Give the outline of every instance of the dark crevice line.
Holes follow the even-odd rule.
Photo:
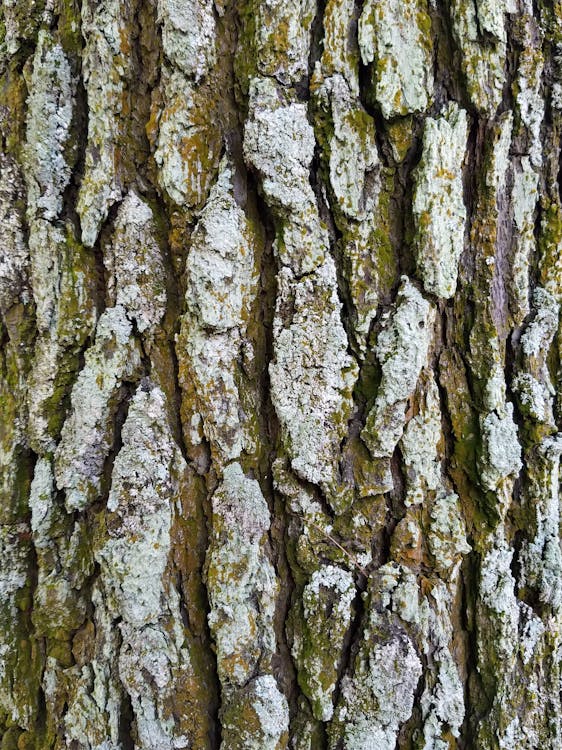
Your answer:
[[[511,14],[505,14],[507,38],[505,68],[504,72],[505,76],[505,80],[502,97],[502,101],[497,114],[501,114],[507,111],[516,111],[515,102],[514,89],[515,77],[517,72],[519,55],[516,41],[514,38],[514,24],[519,22],[519,17],[512,16]]]
[[[314,74],[316,65],[321,60],[325,33],[324,26],[324,17],[328,0],[317,0],[316,5],[316,14],[311,26],[310,33],[310,43],[308,61],[308,81],[306,87],[306,99],[310,100],[310,82]]]
[[[279,263],[273,252],[273,243],[277,233],[275,212],[268,204],[260,189],[259,182],[249,173],[248,179],[262,225],[266,233],[266,241],[260,276],[260,310],[261,326],[265,336],[264,360],[261,364],[262,377],[259,386],[262,418],[261,435],[268,456],[265,476],[261,477],[262,489],[272,512],[272,526],[269,533],[269,541],[274,554],[273,562],[282,593],[277,602],[275,621],[275,628],[277,639],[277,652],[273,666],[273,670],[289,702],[291,727],[298,712],[298,702],[304,699],[296,679],[296,671],[289,645],[286,629],[287,618],[297,591],[291,564],[286,555],[286,544],[291,526],[291,515],[285,506],[284,499],[276,492],[273,482],[273,462],[285,453],[281,445],[280,426],[271,397],[269,366],[274,358],[273,323],[276,306],[276,279]],[[311,33],[314,38],[309,61],[312,72],[316,59],[320,56],[323,10],[319,8]],[[295,93],[300,100],[309,100],[308,86],[301,82],[295,85]],[[313,190],[317,182],[316,165],[312,165],[310,175]],[[310,489],[319,497],[319,489],[310,485]],[[293,473],[293,477],[301,484],[308,485]],[[327,508],[326,500],[322,499],[323,505]]]
[[[344,643],[338,666],[338,675],[335,689],[333,695],[333,703],[336,708],[341,700],[342,692],[342,679],[353,675],[356,656],[364,637],[364,632],[368,615],[365,605],[365,601],[362,590],[358,589],[352,604],[354,614],[349,628],[345,636]]]
[[[340,309],[339,313],[342,325],[346,334],[347,344],[347,353],[354,361],[358,361],[358,345],[355,339],[353,321],[355,317],[354,306],[352,301],[349,283],[344,270],[344,262],[342,245],[343,239],[343,232],[339,229],[334,216],[332,205],[327,205],[323,195],[325,188],[320,179],[321,169],[317,145],[317,152],[313,164],[312,171],[317,203],[319,210],[320,219],[327,227],[330,240],[329,252],[335,262],[337,285],[337,292]]]
[[[142,192],[143,185],[150,182],[147,166],[151,156],[151,150],[146,125],[150,118],[153,90],[151,53],[155,55],[161,50],[161,30],[156,21],[156,10],[153,3],[148,0],[135,0],[133,21],[132,26],[135,31],[132,41],[131,58],[134,72],[132,81],[129,82],[131,93],[131,112],[129,120],[129,126],[132,139],[137,149],[134,155],[134,171],[131,176],[133,184],[137,183]],[[161,66],[156,66],[159,74]],[[156,45],[151,48],[146,45]],[[158,187],[154,185],[155,191]]]
[[[329,177],[327,177],[325,163],[328,156],[322,152],[316,133],[316,141],[313,159],[310,170],[310,183],[315,195],[320,219],[325,225],[329,234],[330,252],[335,261],[337,280],[337,289],[340,306],[340,315],[348,343],[348,354],[356,360],[357,356],[352,345],[353,335],[353,328],[352,321],[354,317],[352,299],[343,268],[343,261],[340,247],[343,237],[343,233],[339,227],[334,208],[336,202],[331,194]],[[317,13],[311,29],[311,43],[309,59],[309,77],[312,78],[317,64],[321,61],[325,33],[324,24],[324,18],[327,4],[326,0],[321,0],[317,6]],[[310,101],[308,109],[309,120],[314,127],[317,116],[313,99],[309,97]]]
[[[170,248],[167,236],[170,230],[169,219],[169,211],[157,185],[152,183],[147,175],[144,191],[152,203],[156,213],[161,245],[167,278],[167,310],[164,322],[165,338],[149,345],[163,347],[166,352],[170,370],[167,374],[173,385],[173,400],[171,411],[174,416],[171,428],[176,443],[186,463],[197,477],[202,475],[200,469],[189,456],[181,421],[182,390],[180,383],[180,360],[175,342],[182,324],[182,316],[185,311],[185,292],[181,278],[174,271]],[[215,654],[211,646],[212,641],[207,622],[207,616],[210,610],[207,592],[203,580],[204,554],[199,558],[197,570],[184,570],[175,566],[178,583],[176,587],[179,596],[180,608],[183,623],[199,648],[205,651],[212,674],[208,675],[213,684],[213,694],[219,697],[220,691]],[[203,606],[205,610],[204,631],[200,634],[194,630],[188,614],[189,608],[185,599],[183,582],[191,575],[195,575],[200,590],[204,595]],[[192,500],[196,503],[195,516],[200,515],[204,520],[196,533],[203,535],[198,539],[191,539],[191,543],[196,547],[208,547],[209,528],[211,515],[209,498],[203,499],[197,497]],[[212,750],[219,749],[221,738],[220,722],[218,712],[221,705],[209,694],[208,714],[211,719],[209,746]],[[146,355],[146,361],[151,363],[150,350]]]
[[[131,699],[126,690],[123,690],[120,708],[118,731],[118,738],[122,750],[133,750],[136,746],[134,739],[134,734],[133,729],[135,719]]]
[[[63,195],[63,206],[62,215],[65,221],[70,222],[75,236],[78,241],[81,237],[80,220],[76,210],[78,199],[79,190],[85,171],[86,152],[88,140],[88,130],[89,114],[86,91],[82,73],[82,61],[83,43],[76,55],[65,49],[75,80],[75,86],[72,117],[70,128],[70,137],[73,144],[72,152],[71,175]],[[81,37],[78,29],[76,35]]]
[[[35,729],[37,737],[46,738],[48,718],[46,701],[43,686],[43,679],[45,668],[47,647],[45,635],[38,633],[33,622],[34,599],[38,584],[39,570],[39,563],[33,535],[30,531],[29,572],[28,576],[30,607],[27,627],[32,648],[37,649],[41,667],[37,687]],[[77,165],[74,163],[71,179],[63,194],[63,207],[59,219],[59,223],[70,220],[76,228],[76,216],[73,210],[73,203],[76,197],[73,181]],[[78,161],[82,152],[82,142],[80,137],[81,127],[80,116],[84,108],[84,102],[80,100],[80,89],[74,107],[71,131],[76,137],[78,145],[76,157]],[[30,450],[26,452],[31,460],[28,464],[27,498],[29,496],[29,489],[34,473],[35,465],[39,456]],[[33,354],[38,333],[33,324],[33,340],[28,342],[29,362],[33,362]],[[72,385],[77,375],[73,372],[73,377],[66,387],[66,395],[62,400],[61,409],[65,408],[64,404],[69,397]],[[29,229],[26,219],[22,217],[25,236],[25,244],[29,247]],[[80,347],[76,353],[77,357],[77,370],[79,370],[83,355],[84,347]],[[22,404],[25,411],[27,402],[25,396]],[[28,397],[33,398],[32,392]],[[30,517],[26,522],[30,524]]]
[[[281,593],[276,603],[275,626],[277,645],[276,663],[273,671],[289,702],[291,718],[296,715],[300,690],[297,683],[295,667],[287,638],[286,627],[287,617],[291,607],[296,585],[286,552],[285,546],[290,520],[283,499],[275,489],[273,478],[273,465],[281,450],[281,429],[275,408],[271,398],[269,367],[275,356],[273,329],[277,299],[277,280],[278,264],[273,247],[276,235],[273,212],[260,194],[259,187],[252,175],[248,174],[249,189],[255,200],[257,212],[265,233],[264,249],[261,260],[259,302],[259,310],[261,329],[264,338],[263,359],[258,368],[261,372],[258,385],[260,397],[261,429],[261,439],[266,453],[266,461],[261,478],[262,490],[270,508],[272,523],[269,533],[269,539],[273,556],[273,564],[278,578]]]
[[[453,64],[453,50],[451,46],[452,34],[452,25],[448,7],[444,4],[444,0],[436,0],[433,4],[429,3],[429,12],[432,19],[433,37],[433,60],[435,88],[435,99],[432,109],[436,114],[447,101],[459,99],[458,73]]]
[[[463,682],[463,690],[464,702],[466,710],[463,722],[460,729],[459,740],[459,750],[468,750],[473,747],[474,738],[472,733],[470,707],[471,703],[470,687],[471,675],[477,671],[477,656],[476,643],[471,633],[474,624],[469,621],[469,607],[467,597],[467,571],[470,570],[471,562],[470,558],[464,558],[459,576],[461,600],[459,611],[461,628],[467,648],[461,649],[464,657],[460,674],[464,677]]]
[[[135,394],[138,383],[123,382],[121,388],[119,402],[112,416],[112,442],[111,447],[104,461],[104,465],[100,483],[100,491],[95,502],[90,505],[86,510],[86,514],[89,520],[93,523],[95,515],[106,508],[107,503],[111,489],[114,463],[123,445],[122,434],[122,429],[126,421],[130,404]]]
[[[438,359],[434,367],[434,381],[438,389],[440,409],[441,425],[441,430],[444,440],[444,445],[441,460],[441,470],[454,487],[454,481],[449,472],[455,449],[455,438],[452,417],[448,403],[448,395],[440,376],[440,364]]]
[[[471,618],[466,620],[467,646],[466,650],[468,679],[466,684],[467,696],[466,704],[467,710],[460,737],[464,741],[467,748],[476,747],[478,742],[478,730],[482,719],[488,714],[493,702],[493,695],[487,695],[482,681],[478,656],[480,649],[480,643],[481,635],[478,627],[476,610],[478,605],[476,599],[478,595],[478,581],[481,556],[474,552],[465,557],[463,568],[463,612]]]
[[[481,123],[479,117],[472,117],[469,122],[469,129],[463,173],[463,198],[466,209],[466,230],[464,247],[460,262],[459,287],[463,281],[470,282],[474,273],[474,255],[472,245],[472,228],[477,216],[480,188],[480,177],[483,155],[482,148],[483,136]]]

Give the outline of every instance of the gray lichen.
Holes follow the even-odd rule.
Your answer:
[[[304,479],[320,486],[336,511],[341,511],[346,503],[338,467],[341,442],[347,431],[347,423],[352,407],[352,391],[357,375],[357,366],[347,352],[347,339],[341,322],[335,266],[330,257],[315,272],[298,281],[289,269],[282,269],[279,275],[279,293],[274,324],[274,358],[270,366],[272,400],[283,429],[283,437],[290,455],[292,468]],[[283,314],[284,306],[290,303],[293,309],[290,319]]]
[[[333,123],[333,134],[330,144],[329,171],[330,184],[333,190],[338,205],[347,217],[355,219],[365,219],[374,208],[379,187],[378,174],[380,170],[380,161],[376,144],[374,123],[352,95],[348,84],[342,76],[335,75],[326,80],[317,95],[330,104]]]
[[[522,413],[539,425],[546,427],[548,432],[555,431],[554,405],[555,389],[550,374],[547,361],[549,351],[558,328],[559,306],[554,297],[542,287],[535,287],[532,299],[532,316],[520,337],[521,363],[513,382],[513,388],[517,395]]]
[[[463,249],[466,212],[463,197],[462,170],[467,140],[467,115],[454,104],[437,119],[427,118],[425,122],[422,157],[415,173],[415,184],[413,200],[413,211],[416,230],[416,254],[418,271],[423,281],[425,290],[440,297],[449,298],[455,294],[459,261]]]
[[[295,543],[295,572],[300,581],[303,571],[312,576],[321,566],[321,561],[329,561],[339,568],[345,569],[352,564],[355,569],[368,565],[372,561],[371,536],[372,526],[381,521],[375,515],[375,524],[367,511],[355,505],[351,507],[351,520],[347,513],[333,520],[321,501],[318,490],[310,486],[306,487],[290,470],[281,459],[274,464],[275,489],[281,493],[288,508],[298,521],[300,532]],[[340,523],[347,532],[351,527],[354,541],[352,553],[334,543]]]
[[[197,447],[204,438],[209,441],[213,457],[219,467],[241,456],[242,452],[253,454],[255,439],[251,416],[243,407],[239,390],[241,375],[240,361],[249,355],[250,345],[243,346],[252,309],[256,302],[258,283],[258,240],[246,215],[234,198],[234,167],[224,159],[219,175],[194,231],[186,269],[186,310],[176,348],[180,365],[180,381],[184,389],[184,406],[193,425],[186,437],[189,444]]]
[[[123,446],[116,457],[113,472],[113,480],[107,503],[109,537],[96,555],[101,566],[110,608],[116,616],[121,616],[126,623],[139,628],[144,624],[156,622],[162,608],[163,578],[169,552],[174,496],[178,489],[173,487],[173,480],[183,459],[166,428],[166,408],[162,392],[149,381],[143,380],[131,402],[122,433]]]
[[[241,688],[258,669],[265,670],[275,650],[275,637],[273,621],[278,586],[275,571],[267,555],[267,532],[270,526],[269,510],[257,482],[246,477],[239,463],[231,463],[224,469],[223,480],[213,495],[212,535],[207,555],[206,572],[210,603],[209,625],[216,645],[219,675],[225,691],[231,692],[233,688]]]
[[[433,491],[437,489],[441,482],[441,476],[438,446],[442,438],[439,395],[438,389],[434,379],[430,377],[427,382],[423,401],[419,413],[408,422],[400,441],[400,445],[406,470],[407,493],[406,504],[415,504],[423,502],[428,490]]]
[[[529,311],[529,267],[535,247],[535,214],[538,196],[538,174],[532,167],[531,160],[527,157],[522,157],[520,169],[514,169],[512,194],[513,216],[517,230],[512,269],[511,292],[512,306],[512,315],[516,324],[521,324]]]
[[[261,175],[263,190],[277,211],[279,227],[275,248],[281,267],[274,330],[274,357],[270,367],[273,402],[283,430],[283,437],[296,472],[306,480],[320,485],[334,507],[341,510],[338,468],[339,448],[352,407],[352,390],[357,374],[356,362],[347,354],[347,338],[341,321],[335,263],[328,253],[328,236],[322,225],[309,177],[314,145],[314,136],[303,104],[291,101],[284,103],[272,81],[260,78],[252,82],[250,93],[250,117],[245,128],[244,145],[246,158]],[[289,305],[293,311],[289,319],[283,312]]]
[[[100,228],[111,206],[122,197],[122,176],[119,170],[118,150],[120,135],[120,120],[122,116],[127,82],[132,74],[132,64],[128,40],[132,8],[122,0],[113,0],[100,4],[85,0],[81,7],[82,31],[86,42],[83,57],[84,83],[88,100],[88,145],[86,151],[85,170],[78,199],[77,208],[81,223],[83,244],[91,248],[96,242]]]
[[[0,702],[12,722],[23,727],[31,727],[35,719],[33,702],[28,694],[36,688],[33,662],[29,658],[31,645],[29,641],[19,642],[19,648],[15,650],[14,645],[21,633],[21,614],[19,604],[27,585],[29,562],[29,546],[20,544],[20,536],[28,532],[28,525],[23,523],[0,524],[0,550],[3,562],[0,575]]]
[[[85,365],[73,387],[71,399],[71,411],[62,429],[61,440],[56,450],[55,472],[57,487],[66,491],[66,505],[69,510],[83,509],[96,499],[100,491],[104,464],[113,442],[115,416],[122,392],[123,382],[132,381],[138,376],[141,364],[140,348],[132,333],[132,326],[123,308],[119,306],[105,310],[97,325],[95,343],[86,353]]]
[[[353,673],[342,678],[341,693],[330,729],[329,740],[330,750],[341,747],[347,750],[365,750],[374,746],[383,750],[392,750],[396,745],[399,726],[410,717],[414,702],[414,694],[423,668],[414,644],[403,626],[398,623],[392,612],[392,591],[397,587],[392,568],[386,584],[381,569],[374,580],[372,599],[368,602],[366,627],[360,648],[354,660]],[[409,590],[405,598],[400,601],[402,592],[397,593],[398,605],[403,617],[409,618],[408,611],[417,606],[417,590],[413,580],[414,591]]]
[[[57,44],[47,31],[40,31],[33,61],[33,68],[30,81],[30,93],[27,104],[28,110],[26,140],[26,171],[30,212],[33,216],[51,221],[59,216],[62,208],[63,193],[71,178],[71,147],[70,142],[76,82],[72,75],[69,63],[61,46]]]
[[[2,6],[2,18],[3,34],[1,49],[3,59],[5,55],[9,59],[17,54],[20,49],[36,34],[39,26],[49,27],[52,22],[54,7],[54,0],[5,0]]]
[[[28,401],[29,415],[27,430],[31,445],[40,455],[53,452],[64,416],[59,406],[69,392],[72,378],[79,365],[79,353],[89,336],[94,334],[97,319],[95,261],[68,237],[63,237],[57,229],[47,237],[39,237],[38,253],[34,253],[34,259],[46,273],[40,282],[46,290],[48,281],[56,291],[54,297],[36,295],[51,308],[49,315],[49,325],[36,340],[33,361],[33,367],[28,384]],[[73,267],[79,258],[83,266],[77,273]],[[39,282],[35,274],[34,289]]]
[[[158,243],[152,209],[134,191],[130,191],[121,203],[116,217],[114,233],[104,256],[104,263],[108,276],[108,295],[112,304],[121,306],[126,312],[129,319],[135,323],[137,330],[141,333],[153,331],[166,313],[166,274],[162,252]]]
[[[322,227],[309,177],[315,142],[313,130],[307,119],[306,104],[292,100],[284,101],[287,95],[280,91],[271,79],[262,78],[252,80],[250,90],[250,115],[244,130],[244,150],[246,160],[261,176],[263,190],[268,199],[279,213],[279,236],[275,247],[281,264],[289,267],[299,276],[309,273],[322,264],[326,257],[328,240],[326,230]]]
[[[426,361],[431,340],[434,317],[434,309],[407,277],[403,277],[394,307],[386,316],[382,330],[378,337],[375,350],[382,373],[380,384],[374,404],[367,417],[366,425],[362,432],[362,436],[373,457],[390,457],[402,435],[405,423],[404,414],[407,401],[414,390],[422,368]]]
[[[461,52],[461,62],[466,81],[467,89],[475,108],[488,115],[493,115],[501,102],[503,87],[505,82],[506,34],[505,13],[515,12],[515,3],[511,0],[504,0],[498,3],[491,3],[487,0],[476,3],[463,0],[451,0],[449,13],[451,17],[453,34]]]
[[[356,8],[353,0],[328,0],[324,15],[324,34],[323,53],[321,61],[321,67],[325,76],[342,75],[350,89],[352,96],[359,97],[359,78],[357,64],[360,52],[358,44],[350,44],[350,31],[356,22]]]
[[[56,497],[55,482],[50,459],[40,459],[36,465],[30,490],[29,503],[31,511],[31,531],[37,558],[37,582],[34,594],[34,604],[33,621],[37,632],[43,635],[54,636],[77,629],[84,621],[86,613],[86,602],[80,591],[93,571],[93,560],[89,543],[86,537],[84,525],[81,520],[76,521],[67,517],[61,503]]]
[[[222,719],[223,732],[221,746],[221,750],[283,750],[288,747],[289,710],[286,699],[280,691],[272,675],[262,675],[250,682],[236,697],[233,703],[227,707]]]
[[[513,404],[507,402],[503,414],[492,412],[481,418],[480,425],[482,436],[483,448],[480,460],[480,476],[483,486],[489,490],[496,490],[504,479],[512,475],[517,475],[522,466],[521,459],[521,446],[518,439],[517,427],[513,419]]]
[[[204,204],[218,168],[221,149],[220,133],[212,106],[217,96],[204,85],[216,66],[217,58],[216,38],[217,34],[214,4],[209,0],[180,3],[175,0],[158,0],[158,21],[162,30],[162,47],[165,58],[159,90],[153,96],[151,118],[147,131],[152,142],[160,187],[175,204],[188,209],[201,208]]]
[[[353,681],[344,679],[342,686],[342,701],[336,712],[336,721],[342,725],[340,746],[347,750],[366,750],[374,746],[383,750],[393,750],[396,745],[399,726],[410,717],[414,700],[414,692],[422,671],[421,664],[411,641],[404,634],[399,634],[385,643],[374,644],[368,660],[357,661]],[[333,741],[329,748],[338,747]]]
[[[385,277],[393,273],[387,266],[386,247],[376,240],[384,235],[385,211],[381,209],[384,174],[376,140],[376,132],[373,118],[365,111],[359,95],[359,78],[356,66],[359,50],[355,45],[342,45],[342,39],[352,37],[355,20],[353,7],[348,4],[341,6],[332,2],[326,12],[326,37],[321,62],[316,65],[313,80],[314,103],[320,113],[317,118],[317,138],[325,144],[323,151],[333,198],[332,203],[337,226],[342,235],[339,246],[343,261],[342,268],[349,290],[353,307],[352,345],[356,343],[360,356],[365,354],[370,327],[384,288]],[[342,36],[334,35],[336,28]]]
[[[207,106],[202,88],[178,70],[165,68],[161,84],[164,102],[157,114],[158,127],[155,142],[155,160],[158,167],[159,184],[172,201],[179,206],[190,208],[201,208],[204,204],[218,167],[220,155],[220,144],[217,133],[217,127]]]
[[[40,31],[29,80],[30,92],[27,102],[26,140],[23,159],[27,186],[27,219],[29,230],[30,275],[39,334],[36,340],[29,394],[29,414],[28,433],[31,444],[40,454],[53,451],[60,418],[49,418],[49,412],[61,403],[77,362],[78,352],[95,326],[97,312],[94,298],[93,259],[87,260],[73,236],[71,224],[64,225],[60,219],[63,209],[63,196],[69,184],[76,157],[72,130],[76,81],[71,72],[70,63],[62,48],[48,32]],[[74,270],[80,261],[81,270]]]
[[[181,491],[181,477],[186,465],[169,427],[168,408],[163,392],[148,379],[143,379],[132,399],[122,433],[123,445],[115,460],[112,486],[109,494],[105,521],[106,537],[96,550],[96,558],[100,565],[104,594],[104,604],[115,621],[118,617],[122,641],[119,650],[119,672],[121,680],[130,697],[136,724],[138,746],[144,750],[157,746],[164,750],[190,747],[189,733],[197,731],[187,710],[191,696],[179,701],[176,694],[184,690],[192,675],[191,661],[181,617],[179,595],[166,575],[170,553],[172,524]],[[182,703],[183,712],[173,707]]]
[[[527,0],[238,0],[5,0],[0,6],[0,552],[0,743],[2,750],[182,750],[318,750],[424,749],[530,750],[562,746],[562,555],[560,543],[561,362],[562,222],[558,164],[562,110],[562,3]]]
[[[548,372],[545,354],[553,340],[558,325],[559,305],[555,298],[547,291],[538,286],[534,291],[532,300],[534,316],[521,337],[521,344],[522,352],[528,360],[530,367],[534,364],[540,366],[536,374],[548,379]]]
[[[18,210],[24,198],[24,191],[23,180],[17,165],[11,158],[5,155],[0,155],[0,244],[1,248],[0,253],[0,311],[3,315],[16,304],[29,302],[30,297],[29,282],[29,251],[25,241],[23,212]]]
[[[119,647],[121,639],[120,634],[105,606],[99,580],[93,586],[91,598],[95,614],[95,626],[90,620],[80,629],[74,639],[73,648],[76,664],[72,667],[65,667],[56,658],[48,657],[42,684],[49,712],[54,715],[61,701],[67,702],[68,709],[60,726],[53,728],[63,736],[67,745],[76,740],[88,750],[96,750],[100,748],[111,750],[119,745],[120,710],[125,694],[117,671]]]
[[[373,74],[374,96],[385,119],[426,110],[433,98],[433,75],[431,22],[425,0],[386,0],[379,2],[369,0],[363,7],[359,23],[359,44],[364,65],[373,63]]]
[[[58,289],[60,256],[57,247],[65,241],[61,227],[53,223],[59,216],[62,209],[63,193],[70,180],[71,174],[70,131],[73,113],[75,81],[72,76],[69,63],[62,49],[47,32],[41,32],[33,61],[28,102],[25,157],[25,173],[28,192],[28,206],[27,215],[30,226],[29,244],[31,259],[31,273],[38,320],[39,330],[48,330],[53,323]]]
[[[431,521],[428,536],[428,547],[435,560],[436,571],[445,578],[454,576],[462,560],[462,556],[470,552],[471,548],[466,539],[466,531],[460,507],[458,496],[454,493],[441,492],[437,496],[430,511]]]
[[[270,527],[269,509],[257,482],[245,476],[239,463],[232,463],[225,468],[222,481],[212,498],[212,532],[206,562],[206,578],[210,604],[209,625],[216,649],[218,671],[223,693],[222,715],[223,737],[221,748],[251,748],[255,750],[282,749],[288,741],[288,706],[271,673],[273,656],[277,647],[274,628],[275,604],[279,589],[276,573],[267,554],[267,533]]]
[[[533,492],[525,499],[532,505],[530,510],[534,532],[529,540],[524,542],[520,557],[521,567],[521,583],[536,590],[541,602],[550,606],[558,614],[562,607],[562,551],[559,539],[560,512],[558,498],[560,456],[562,452],[562,437],[558,434],[554,437],[545,438],[538,448],[538,456],[535,460],[534,473]]]
[[[215,41],[215,19],[212,0],[180,2],[176,0],[158,0],[158,8],[159,18],[162,28],[162,43],[167,59],[184,74],[197,81],[204,77],[216,60]]]
[[[316,13],[316,3],[312,0],[269,0],[258,4],[256,23],[257,66],[261,75],[274,77],[286,85],[296,83],[308,73],[308,56],[310,44],[310,29]]]
[[[516,104],[522,124],[526,131],[525,139],[531,164],[535,168],[539,170],[543,163],[543,144],[541,136],[541,128],[545,113],[545,104],[542,94],[542,78],[544,73],[545,59],[543,50],[544,32],[542,27],[533,14],[534,8],[531,0],[521,0],[522,17],[519,26],[519,37],[518,41],[522,47],[519,59],[516,82]]]
[[[225,159],[221,165],[221,170],[193,234],[186,270],[187,274],[186,304],[190,313],[205,330],[220,333],[236,327],[242,328],[249,315],[256,294],[258,273],[255,263],[254,237],[248,219],[234,197],[234,169]]]
[[[432,588],[428,599],[430,607],[424,652],[435,662],[435,673],[427,681],[420,702],[423,715],[423,750],[444,750],[449,744],[451,734],[456,740],[460,735],[461,729],[465,715],[465,704],[462,683],[452,649],[454,630],[450,615],[452,600],[452,591],[439,581]]]

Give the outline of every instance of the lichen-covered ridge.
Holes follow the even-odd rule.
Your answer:
[[[562,2],[555,0],[53,0],[3,0],[0,11],[0,750],[531,750],[561,747],[562,551],[560,534],[562,222],[560,166],[562,129]]]

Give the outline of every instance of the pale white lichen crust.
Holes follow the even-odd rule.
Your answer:
[[[128,37],[127,23],[130,10],[122,0],[111,0],[101,4],[85,0],[81,7],[82,27],[85,43],[82,59],[84,82],[88,104],[88,142],[86,151],[84,175],[80,188],[77,205],[77,211],[80,217],[83,243],[90,248],[94,245],[111,206],[121,198],[122,192],[121,176],[118,169],[117,151],[119,146],[120,124],[128,79],[131,75],[132,60],[125,41]]]
[[[273,622],[278,585],[275,571],[266,553],[265,543],[270,524],[269,510],[257,481],[245,476],[239,463],[231,463],[224,469],[222,482],[212,497],[213,517],[213,530],[207,555],[206,568],[207,587],[210,602],[209,625],[216,647],[219,676],[224,687],[242,687],[261,664],[265,667],[275,650],[276,641]]]
[[[55,472],[57,487],[66,491],[66,506],[70,510],[83,510],[96,499],[101,487],[104,463],[112,445],[114,433],[114,419],[124,381],[133,381],[139,372],[141,364],[140,348],[133,334],[132,325],[121,305],[106,310],[97,323],[95,344],[85,354],[85,364],[72,390],[70,414],[65,422],[55,456]]]
[[[375,348],[382,375],[375,402],[367,417],[366,424],[362,432],[362,436],[373,457],[390,457],[403,433],[405,421],[404,414],[407,400],[414,390],[422,368],[427,358],[435,314],[434,307],[423,296],[407,277],[403,277],[393,309],[387,314]]]
[[[219,175],[193,233],[190,251],[186,263],[186,308],[176,349],[182,366],[180,380],[185,392],[184,401],[191,411],[192,428],[189,434],[190,444],[197,445],[208,439],[214,461],[219,467],[240,457],[244,451],[251,454],[255,445],[251,411],[242,405],[239,386],[242,375],[241,362],[247,361],[251,346],[246,340],[247,325],[257,301],[259,273],[256,249],[257,238],[246,215],[234,198],[234,168],[226,159],[221,163]]]
[[[369,0],[364,4],[359,23],[359,44],[363,64],[374,63],[374,95],[385,119],[414,112],[425,111],[431,102],[433,94],[433,72],[431,23],[424,0]]]
[[[425,122],[422,156],[414,174],[415,185],[412,208],[416,230],[415,244],[418,270],[426,291],[442,298],[450,298],[455,294],[459,262],[464,245],[466,213],[463,197],[462,169],[466,147],[468,130],[466,112],[452,103],[439,118],[427,118]]]

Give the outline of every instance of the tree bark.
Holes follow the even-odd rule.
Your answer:
[[[562,259],[562,208],[558,174],[562,120],[562,1],[537,0],[2,0],[0,32],[0,406],[0,746],[2,750],[215,750],[448,750],[529,750],[561,747],[562,560],[559,499]]]

